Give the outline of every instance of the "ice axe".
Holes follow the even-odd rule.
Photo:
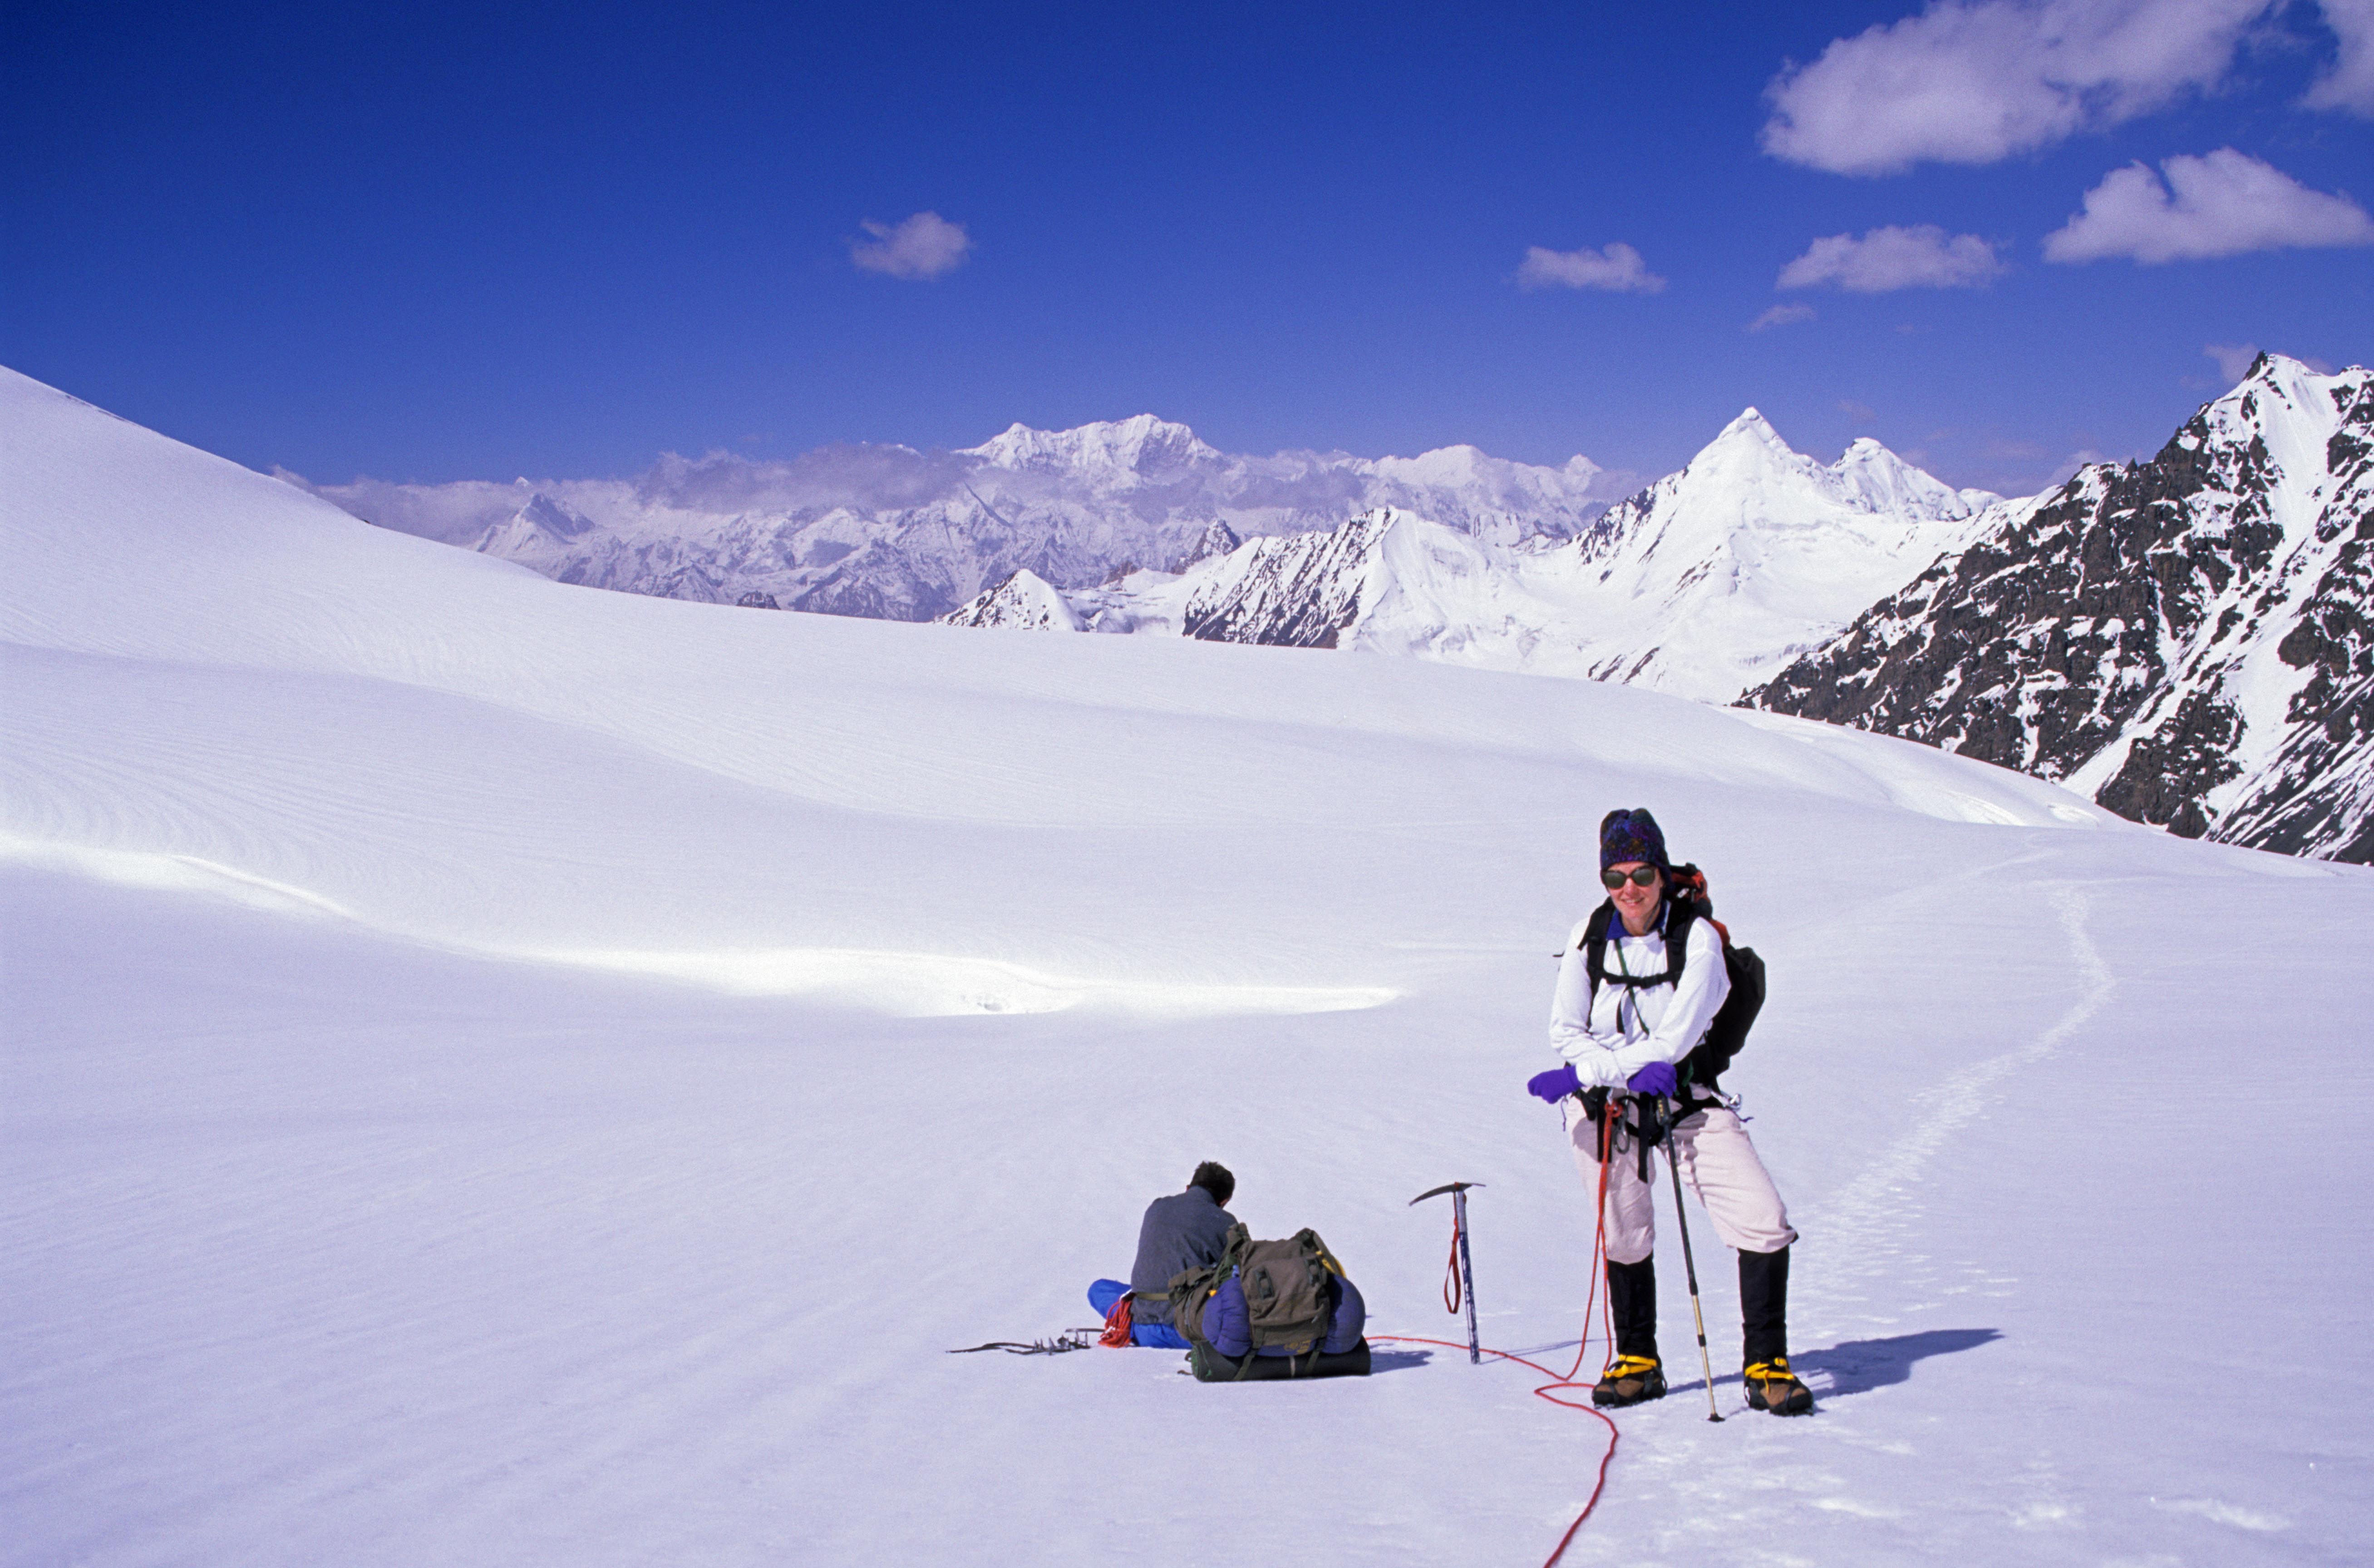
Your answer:
[[[1474,1296],[1466,1218],[1465,1191],[1486,1184],[1462,1181],[1437,1187],[1412,1199],[1410,1206],[1447,1193],[1451,1197],[1454,1219],[1454,1231],[1450,1279],[1446,1284],[1446,1309],[1457,1312],[1462,1299],[1464,1303],[1466,1329],[1472,1364],[1480,1364],[1480,1349]]]

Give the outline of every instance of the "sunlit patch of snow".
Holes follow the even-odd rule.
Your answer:
[[[337,903],[302,888],[197,856],[115,849],[32,839],[0,831],[0,861],[76,873],[117,885],[159,891],[208,895],[274,913],[326,917],[353,921],[353,913]]]
[[[1901,1511],[1842,1497],[1815,1498],[1812,1506],[1828,1512],[1841,1513],[1866,1519],[1886,1520],[1903,1517]]]
[[[552,951],[520,953],[509,956],[668,978],[746,996],[805,996],[906,1017],[1050,1013],[1087,1007],[1164,1019],[1342,1012],[1381,1007],[1399,993],[1379,987],[1295,987],[1206,984],[1052,976],[1004,961],[946,954],[821,948],[782,948],[736,952]]]
[[[2168,1511],[2191,1514],[2239,1528],[2260,1532],[2274,1532],[2288,1528],[2291,1521],[2285,1516],[2242,1507],[2213,1499],[2195,1498],[2165,1500],[2153,1498],[2153,1505]]]

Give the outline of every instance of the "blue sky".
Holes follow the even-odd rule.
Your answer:
[[[1234,451],[1310,446],[1378,455],[1469,440],[1498,455],[1665,473],[1752,403],[1796,446],[1826,457],[1869,433],[1958,483],[2034,489],[2075,454],[2149,451],[2226,379],[2208,345],[2257,345],[2337,365],[2374,359],[2374,6],[2366,0],[2075,0],[1770,6],[143,6],[21,0],[6,11],[0,361],[241,462],[335,480],[626,474],[667,451],[782,457],[832,440],[972,445],[1017,419],[1047,427],[1154,411]]]

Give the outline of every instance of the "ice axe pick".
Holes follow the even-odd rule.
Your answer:
[[[1465,1196],[1467,1190],[1486,1184],[1459,1181],[1435,1188],[1412,1199],[1410,1206],[1447,1193],[1451,1197],[1454,1220],[1453,1247],[1451,1261],[1451,1275],[1445,1291],[1447,1310],[1457,1312],[1463,1299],[1471,1364],[1480,1364],[1480,1352],[1469,1249]]]

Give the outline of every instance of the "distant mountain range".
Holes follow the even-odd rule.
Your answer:
[[[497,485],[308,486],[367,520],[511,558],[566,581],[723,603],[1000,627],[1149,635],[1411,654],[1495,668],[1617,681],[1905,736],[2058,780],[2136,821],[2288,852],[2374,861],[2374,644],[2367,594],[2374,568],[2374,392],[2362,368],[2327,376],[2269,355],[2145,463],[2091,465],[2054,490],[2021,499],[1954,489],[1867,439],[1828,465],[1792,451],[1755,409],[1745,411],[1682,470],[1608,506],[1619,484],[1582,457],[1557,468],[1500,462],[1465,446],[1381,461],[1307,452],[1230,457],[1152,415],[1052,433],[1016,427],[980,448],[936,455],[883,447],[830,448],[786,464],[671,460],[640,480]]]
[[[1994,495],[1952,489],[1866,439],[1828,467],[1792,451],[1753,408],[1729,425],[1687,467],[1607,510],[1571,536],[1541,528],[1492,539],[1396,506],[1372,509],[1327,530],[1251,539],[1170,571],[1128,571],[1095,588],[1061,592],[1074,626],[1085,630],[1180,634],[1212,640],[1407,653],[1489,667],[1628,682],[1725,703],[1836,633],[1862,610],[1970,535]],[[969,626],[1061,626],[1046,603],[1054,585],[1020,572],[946,618]]]
[[[1537,533],[1563,539],[1586,527],[1625,486],[1582,457],[1557,468],[1499,461],[1463,445],[1400,460],[1291,451],[1263,458],[1221,454],[1181,425],[1145,415],[1052,433],[1017,425],[979,448],[931,454],[899,446],[832,446],[787,462],[669,458],[640,479],[402,486],[367,480],[328,486],[281,474],[369,521],[516,561],[562,581],[667,597],[894,619],[927,620],[948,613],[1021,570],[1063,589],[1087,589],[1140,567],[1175,570],[1251,536],[1325,529],[1381,506],[1408,509],[1481,539],[1511,543]]]

